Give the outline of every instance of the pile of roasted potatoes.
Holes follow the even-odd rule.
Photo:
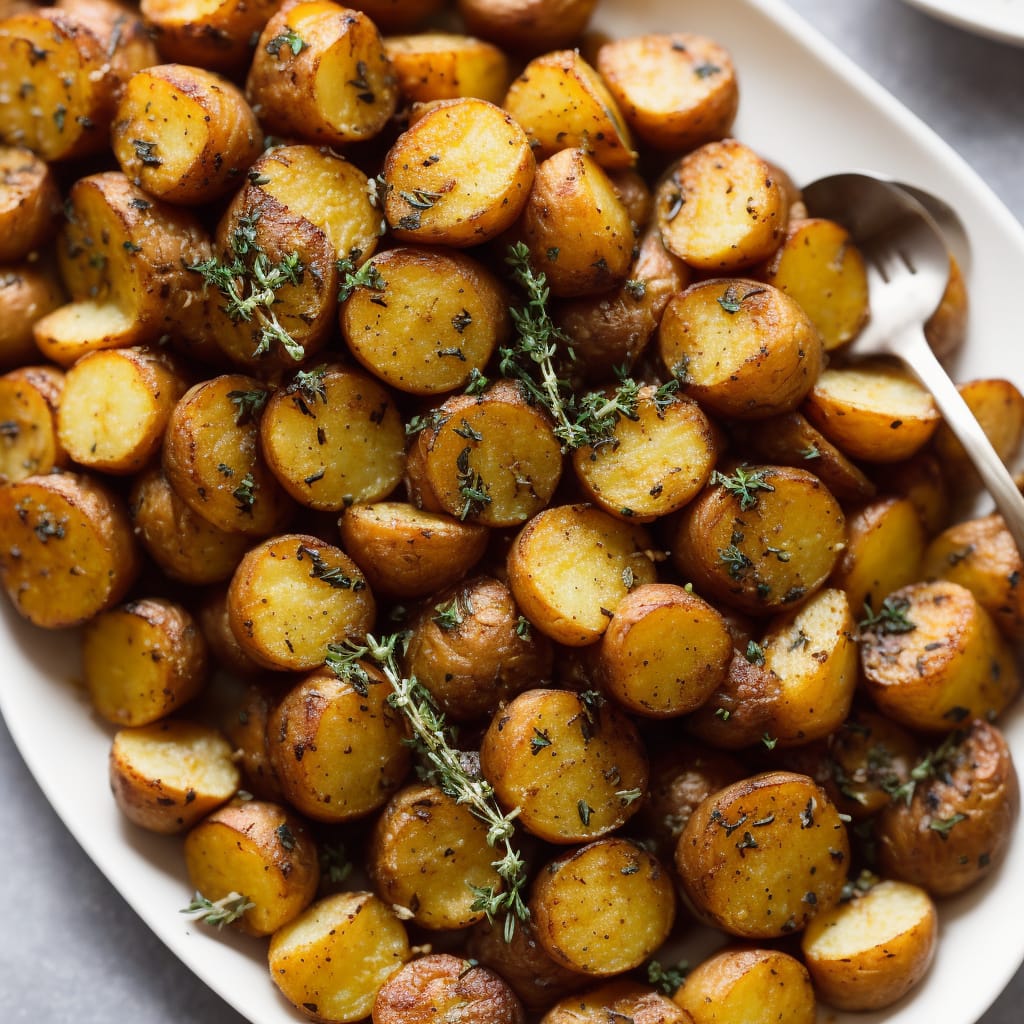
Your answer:
[[[999,869],[1019,810],[1018,780],[998,722],[1021,688],[1015,649],[1024,636],[1024,563],[998,515],[958,520],[954,505],[977,481],[929,396],[902,368],[846,351],[871,312],[864,262],[842,225],[810,216],[786,172],[730,134],[740,94],[728,44],[684,32],[612,40],[586,31],[595,0],[374,0],[352,10],[329,0],[62,0],[50,8],[15,0],[0,23],[0,579],[15,610],[42,630],[80,627],[81,676],[96,715],[111,729],[110,787],[125,816],[141,828],[182,837],[195,917],[268,940],[269,976],[300,1012],[317,1021],[656,1024],[814,1020],[818,1001],[841,1010],[880,1009],[904,997],[929,969],[945,899]],[[1008,380],[978,380],[960,389],[1007,461],[1022,440],[1024,397]],[[948,290],[926,331],[944,354],[964,340],[967,286],[953,260]],[[687,972],[666,949],[701,923],[719,930],[719,951]]]

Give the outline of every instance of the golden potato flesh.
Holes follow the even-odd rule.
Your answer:
[[[598,977],[618,974],[636,967],[655,952],[667,938],[675,917],[675,898],[670,875],[655,857],[623,838],[602,839],[568,853],[542,868],[536,877],[529,903],[539,941],[555,960],[576,971]]]
[[[475,97],[500,105],[505,94],[511,74],[508,59],[502,50],[492,44],[469,36],[438,32],[424,32],[408,35],[390,36],[385,39],[385,49],[392,63],[401,93],[406,100],[416,103],[464,97]]]
[[[816,989],[824,1001],[838,1009],[852,1011],[878,1010],[896,1002],[920,981],[931,963],[938,937],[938,919],[936,907],[926,890],[902,882],[887,880],[879,883],[866,893],[823,914],[810,923],[802,938],[802,952]]]
[[[643,744],[631,721],[592,691],[580,695],[569,691],[533,689],[519,695],[495,714],[480,746],[481,772],[494,788],[501,805],[509,809],[519,808],[519,820],[528,831],[552,843],[586,842],[622,826],[635,812],[648,781],[648,762]]]
[[[65,376],[59,369],[49,366],[23,366],[0,377],[0,481],[13,482],[35,474],[46,474],[58,464],[66,464],[67,457],[61,446],[56,427],[56,416]]]
[[[0,369],[20,368],[38,361],[40,350],[35,342],[34,331],[36,322],[58,309],[65,300],[65,295],[60,281],[54,269],[29,263],[14,266],[0,267],[0,302],[6,313],[0,325]]]
[[[704,801],[689,819],[678,841],[675,862],[686,896],[700,917],[731,934],[750,939],[779,937],[802,929],[815,915],[838,903],[848,870],[849,844],[844,824],[824,791],[806,776],[777,770],[737,782]]]

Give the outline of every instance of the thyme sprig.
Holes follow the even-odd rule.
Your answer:
[[[908,599],[887,597],[883,601],[880,609],[876,614],[869,603],[864,605],[865,617],[858,624],[861,631],[869,630],[886,634],[901,634],[913,631],[918,627],[906,616],[911,604]]]
[[[188,906],[182,909],[180,913],[192,915],[194,920],[214,926],[219,929],[241,918],[246,911],[254,908],[255,904],[242,894],[234,891],[213,902],[197,890]]]
[[[493,788],[487,781],[469,769],[451,743],[450,731],[430,692],[411,675],[405,676],[398,667],[397,660],[408,634],[391,634],[378,639],[368,633],[362,643],[351,641],[329,645],[326,664],[338,677],[365,691],[370,679],[361,661],[371,661],[378,666],[392,689],[387,702],[404,715],[412,732],[410,744],[420,757],[427,776],[448,796],[467,807],[487,828],[486,842],[493,847],[501,847],[502,855],[492,863],[504,886],[499,892],[490,886],[470,886],[474,896],[472,910],[484,912],[490,922],[499,915],[504,915],[504,937],[510,942],[517,922],[529,920],[529,911],[522,896],[526,882],[525,862],[512,844],[518,808],[507,814],[498,805]]]
[[[741,511],[748,511],[755,507],[758,501],[757,492],[762,491],[770,492],[774,491],[774,487],[765,481],[764,476],[766,470],[762,469],[748,471],[746,467],[740,465],[731,476],[717,471],[712,472],[709,482],[712,485],[719,485],[738,499]]]
[[[234,323],[256,321],[259,325],[259,338],[253,356],[265,355],[277,341],[294,361],[301,361],[305,355],[304,349],[281,324],[272,308],[278,300],[277,293],[284,285],[300,285],[305,271],[297,252],[293,252],[274,264],[257,242],[256,232],[260,211],[241,216],[229,240],[229,254],[223,259],[216,256],[187,266],[190,271],[200,274],[206,287],[212,286],[218,289],[227,301],[222,310]]]

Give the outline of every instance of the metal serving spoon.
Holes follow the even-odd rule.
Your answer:
[[[845,225],[866,260],[871,304],[871,319],[854,342],[856,352],[895,355],[933,395],[941,414],[963,446],[1004,519],[1019,551],[1024,555],[1024,498],[977,420],[934,355],[925,337],[923,325],[940,303],[949,275],[948,244],[924,206],[909,192],[895,184],[861,173],[843,173],[819,179],[802,190],[805,204],[813,215],[826,217]]]

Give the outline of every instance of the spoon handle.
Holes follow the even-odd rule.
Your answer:
[[[1024,497],[976,418],[935,356],[921,329],[915,326],[891,342],[891,349],[931,393],[945,421],[961,443],[993,499],[1020,553],[1024,558]]]

